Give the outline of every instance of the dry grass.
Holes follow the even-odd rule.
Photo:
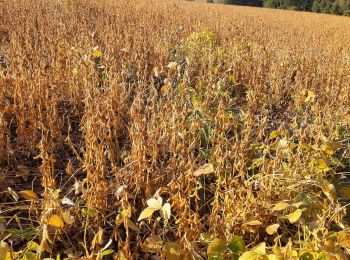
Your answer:
[[[350,18],[315,14],[175,1],[112,1],[8,0],[0,5],[0,54],[2,58],[0,78],[0,235],[0,259],[4,259],[4,251],[10,248],[14,258],[32,259],[37,251],[41,258],[52,256],[71,257],[100,258],[113,250],[115,259],[146,259],[157,255],[167,259],[234,258],[258,245],[278,259],[346,259],[350,244],[346,214],[346,204],[350,198],[347,174],[349,168],[350,42]],[[140,215],[152,198],[152,216],[138,221]],[[256,250],[245,253],[241,259],[255,259]],[[266,229],[271,224],[280,224],[277,233]],[[244,239],[246,246],[244,251],[240,238]],[[262,252],[259,259],[268,259]],[[243,250],[234,249],[232,243]]]

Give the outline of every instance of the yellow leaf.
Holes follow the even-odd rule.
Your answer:
[[[209,257],[219,257],[223,255],[227,249],[226,241],[222,239],[218,238],[216,238],[212,240],[208,247],[207,252],[207,253]]]
[[[250,251],[246,252],[241,256],[240,255],[239,260],[268,260],[268,256],[266,254],[266,244],[267,243],[263,242],[256,247]]]
[[[305,100],[305,102],[314,102],[315,100],[316,94],[312,91],[307,91],[307,96]]]
[[[77,75],[78,71],[78,69],[77,68],[73,68],[72,70],[72,74],[75,75]]]
[[[198,176],[210,174],[214,172],[214,169],[213,164],[209,163],[207,164],[206,164],[200,167],[193,173],[195,177],[199,177]]]
[[[162,203],[163,201],[161,197],[159,196],[157,197],[155,197],[148,200],[146,202],[148,206],[148,207],[153,208],[157,210],[158,210],[162,207]]]
[[[192,103],[194,108],[197,109],[200,107],[201,103],[199,99],[197,98],[199,97],[193,96],[192,99]]]
[[[350,187],[341,187],[339,190],[340,195],[345,199],[350,199]]]
[[[281,203],[277,203],[272,209],[272,211],[280,211],[285,209],[289,207],[290,205],[289,203],[283,202],[279,202]]]
[[[123,218],[121,214],[117,214],[116,219],[115,217],[115,222],[117,226],[122,222],[124,218]]]
[[[129,218],[128,217],[124,219],[124,227],[135,231],[138,232],[140,232],[140,230],[138,226]]]
[[[278,132],[275,130],[271,132],[269,137],[270,139],[274,139],[278,136]]]
[[[147,218],[150,218],[157,209],[155,208],[148,207],[142,211],[138,219],[138,221],[140,221]]]
[[[165,203],[161,209],[160,210],[160,214],[165,220],[169,220],[171,216],[171,207],[169,203]]]
[[[316,166],[318,170],[322,171],[327,172],[331,170],[328,166],[324,159],[319,159],[315,162],[317,162]]]
[[[266,255],[262,255],[253,251],[250,251],[246,252],[238,258],[240,259],[238,260],[268,260],[268,257]]]
[[[29,251],[24,253],[22,258],[20,259],[23,260],[37,260],[38,258],[36,254],[36,253]]]
[[[0,242],[0,260],[5,260],[7,255],[10,251],[10,249],[9,245],[5,242]]]
[[[278,229],[280,226],[279,224],[274,224],[272,225],[271,225],[266,228],[266,232],[270,235],[272,235],[276,233],[277,233]]]
[[[248,222],[243,224],[244,227],[246,225],[251,226],[257,226],[262,225],[262,222],[258,220],[252,220],[254,221],[250,221]]]
[[[131,216],[131,208],[130,207],[127,209],[123,209],[121,213],[120,214],[122,218],[128,217],[129,219]]]
[[[329,141],[327,142],[326,143],[322,145],[321,149],[325,152],[330,155],[334,154],[341,146],[341,145],[337,144],[339,143]]]
[[[93,47],[92,55],[94,58],[98,58],[101,57],[102,53],[98,48],[99,47],[95,47],[94,49]]]
[[[254,252],[258,253],[262,255],[266,255],[266,244],[267,243],[263,242],[261,243],[252,250]]]
[[[278,256],[275,254],[269,254],[268,256],[267,254],[267,259],[270,260],[282,260],[283,258],[279,256]]]
[[[179,243],[175,242],[170,242],[165,244],[162,250],[165,258],[167,260],[176,260],[180,259],[180,255],[181,249]]]
[[[301,202],[293,203],[292,206],[296,208],[300,208],[299,207],[305,204],[302,200]]]
[[[29,251],[33,251],[38,252],[40,251],[40,245],[33,241],[29,241],[27,244],[27,248]]]
[[[39,199],[39,198],[36,193],[31,190],[23,190],[18,192],[23,198],[27,200],[38,201]]]
[[[168,86],[164,85],[160,88],[160,92],[162,95],[166,95],[167,93],[167,87]]]
[[[290,223],[292,224],[298,221],[302,214],[302,210],[300,209],[299,209],[295,210],[295,211],[291,213],[287,216]]]
[[[60,216],[56,214],[54,214],[50,216],[48,220],[48,224],[53,227],[59,229],[63,228],[64,227],[64,223]]]

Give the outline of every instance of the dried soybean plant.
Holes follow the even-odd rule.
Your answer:
[[[349,165],[350,42],[350,18],[305,13],[178,1],[145,0],[78,0],[74,1],[52,0],[8,0],[0,5],[0,259],[83,258],[145,259],[157,257],[161,259],[332,259],[347,259],[350,235],[347,219],[347,204],[350,198],[348,171]]]

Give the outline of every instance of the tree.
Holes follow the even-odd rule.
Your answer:
[[[219,1],[225,4],[239,5],[248,6],[263,6],[263,0],[221,0]]]

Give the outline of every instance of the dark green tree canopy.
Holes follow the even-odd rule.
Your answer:
[[[246,6],[254,6],[272,8],[285,9],[303,11],[310,11],[314,12],[332,14],[350,16],[350,0],[215,0],[206,0],[209,2],[217,2],[225,4],[241,5]]]

